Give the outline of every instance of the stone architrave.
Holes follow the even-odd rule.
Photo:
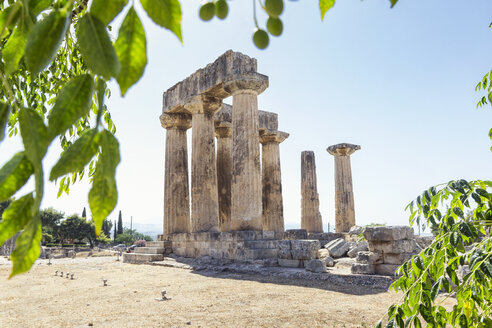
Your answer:
[[[187,114],[168,114],[166,113],[161,115],[160,119],[162,127],[166,128],[165,176],[164,199],[164,239],[169,234],[181,232],[190,232],[190,208],[188,172],[187,135],[187,131],[191,126],[191,117]]]
[[[335,157],[335,210],[336,232],[349,232],[350,228],[355,225],[355,219],[354,200],[351,168],[350,159],[350,155],[356,151],[361,149],[360,145],[356,145],[345,143],[340,143],[342,144],[333,145],[327,148],[328,152]]]
[[[315,159],[314,151],[303,151],[301,155],[301,229],[305,229],[310,233],[322,233],[323,231],[322,219],[319,210],[319,197],[317,189],[317,181]]]
[[[192,114],[192,172],[191,176],[192,184],[191,192],[192,196],[192,215],[191,213],[192,232],[209,231],[218,231],[219,214],[215,149],[214,121],[213,118],[214,113],[220,109],[222,105],[222,100],[213,97],[201,96],[193,97],[184,107]]]
[[[218,193],[219,215],[219,231],[230,231],[231,217],[231,194],[232,150],[232,123],[223,121],[215,124],[215,134],[217,138],[217,173]]]
[[[262,193],[260,164],[259,131],[259,120],[257,96],[267,88],[268,80],[265,76],[258,74],[248,74],[224,84],[224,89],[233,96],[232,126],[233,127],[232,172],[231,201],[231,230],[262,230],[262,203],[261,199]]]
[[[279,144],[285,140],[289,135],[288,133],[277,131],[265,130],[260,133],[260,141],[262,145],[262,194],[263,216],[263,231],[275,231],[276,235],[281,238],[284,232],[283,202],[282,193],[281,174],[280,157]]]

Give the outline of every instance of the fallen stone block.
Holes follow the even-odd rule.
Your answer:
[[[375,273],[381,275],[385,275],[394,276],[396,271],[400,265],[388,264],[378,264],[376,265],[375,266]]]
[[[338,258],[343,256],[347,253],[348,249],[348,245],[346,241],[342,238],[338,238],[338,239],[332,241],[326,244],[325,247],[329,252],[330,256],[334,258]]]
[[[372,264],[366,264],[358,263],[354,263],[353,265],[352,263],[351,270],[352,274],[374,274],[375,272],[375,266]]]
[[[358,252],[365,251],[369,250],[368,249],[368,243],[364,241],[357,243],[357,245],[353,248],[348,251],[347,255],[352,258],[358,257],[357,256]]]
[[[329,251],[327,249],[323,248],[318,250],[318,257],[319,259],[323,259],[329,256]]]
[[[396,240],[392,241],[375,241],[369,242],[369,251],[373,251],[387,253],[413,253],[416,249],[416,244],[414,240]]]
[[[319,273],[326,272],[326,262],[318,259],[313,259],[306,262],[305,263],[305,269],[308,271]]]
[[[367,241],[389,241],[405,239],[413,239],[414,237],[413,228],[406,226],[382,226],[380,227],[366,227],[364,232],[364,236]]]
[[[361,251],[357,253],[356,261],[359,263],[364,264],[376,264],[383,263],[383,259],[380,253],[376,252],[366,251]]]
[[[352,226],[349,231],[349,235],[353,236],[354,235],[359,235],[364,232],[365,227],[361,227],[356,225],[354,226]]]
[[[303,267],[304,263],[302,260],[283,259],[278,259],[278,262],[279,266],[284,267],[299,268]]]
[[[335,261],[332,257],[328,256],[323,259],[324,263],[325,261],[326,267],[333,267],[335,265]]]
[[[386,264],[396,264],[400,265],[407,261],[411,259],[414,254],[415,253],[400,253],[396,254],[390,253],[384,253],[383,256],[383,263]]]

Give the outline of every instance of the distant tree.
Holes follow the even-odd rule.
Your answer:
[[[1,202],[0,203],[0,220],[2,217],[2,215],[5,209],[9,206],[12,201],[12,199],[8,199],[8,200]]]
[[[93,222],[74,214],[68,217],[60,225],[59,234],[62,240],[62,241],[69,240],[72,244],[75,240],[82,241],[85,239],[89,242],[91,248],[93,247],[97,237],[95,233],[95,227]]]
[[[86,213],[86,209],[84,206],[82,214],[83,219],[84,218],[88,217],[87,216]]]
[[[117,226],[116,221],[115,219],[114,225],[114,229],[113,240],[116,241],[116,238],[118,234],[117,231]]]
[[[119,213],[118,222],[118,226],[117,231],[118,235],[119,235],[124,233],[123,229],[122,214],[120,209]]]
[[[107,219],[106,218],[103,222],[102,227],[102,232],[108,237],[112,236],[111,235],[111,230],[113,226],[113,224],[111,220]]]
[[[57,238],[58,234],[59,226],[64,217],[64,213],[57,210],[51,207],[50,208],[44,209],[40,211],[40,217],[42,225],[42,243],[44,244],[53,242]]]

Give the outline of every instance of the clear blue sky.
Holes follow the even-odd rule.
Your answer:
[[[474,106],[481,95],[474,91],[474,86],[492,66],[492,32],[488,27],[492,19],[492,1],[482,0],[465,2],[456,0],[401,0],[393,9],[389,9],[389,1],[366,1],[338,1],[322,23],[316,1],[287,2],[283,15],[284,33],[281,38],[273,38],[267,51],[257,50],[251,42],[253,23],[251,1],[231,1],[229,17],[224,21],[201,22],[198,17],[199,1],[182,1],[184,46],[171,33],[154,25],[142,10],[137,10],[146,28],[148,43],[148,65],[141,81],[130,90],[124,99],[120,98],[118,86],[112,84],[113,95],[108,102],[120,141],[122,161],[117,171],[119,204],[109,218],[116,219],[120,209],[126,222],[133,216],[134,222],[162,226],[165,132],[159,122],[162,104],[162,92],[215,59],[229,48],[258,59],[258,71],[269,76],[271,85],[259,98],[260,109],[277,112],[279,116],[279,128],[291,135],[281,146],[284,205],[286,227],[300,227],[300,153],[304,150],[315,150],[321,211],[325,230],[327,222],[334,223],[334,159],[326,151],[327,146],[342,142],[359,144],[363,148],[352,156],[352,167],[357,223],[362,225],[374,222],[392,224],[408,224],[404,206],[426,187],[456,178],[475,179],[492,179],[492,154],[487,134],[492,125],[492,108],[477,110]],[[79,183],[72,187],[70,195],[56,199],[57,186],[48,184],[42,207],[52,206],[68,214],[81,212],[87,204],[88,183]],[[19,140],[6,140],[0,144],[0,161],[3,165],[20,146]],[[45,166],[51,167],[59,150],[57,145],[51,147]],[[264,27],[266,16],[259,14],[259,21]]]

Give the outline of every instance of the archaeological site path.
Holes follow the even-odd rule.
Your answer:
[[[11,264],[5,258],[0,258],[0,327],[87,327],[91,324],[95,327],[370,327],[400,295],[380,289],[357,286],[335,286],[325,282],[246,275],[223,272],[219,274],[207,272],[146,265],[133,265],[116,261],[115,257],[84,258],[55,260],[53,265],[48,266],[46,260],[38,260],[29,273],[7,280]],[[55,270],[74,273],[74,280],[54,276]],[[171,300],[157,301],[163,288]],[[103,287],[103,278],[107,280],[108,286]]]

